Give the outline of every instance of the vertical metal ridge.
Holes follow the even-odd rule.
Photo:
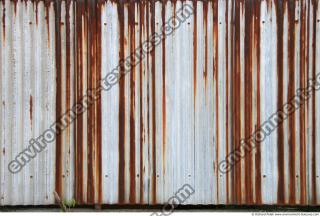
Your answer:
[[[131,58],[130,61],[132,68],[130,72],[130,128],[130,185],[129,202],[132,204],[136,203],[136,171],[135,167],[136,163],[136,137],[135,126],[136,122],[135,117],[135,113],[136,107],[135,95],[136,71],[134,58]],[[135,27],[136,23],[135,16],[136,18],[135,9],[135,3],[132,1],[129,2],[128,11],[129,40],[130,46],[130,54],[135,52]]]
[[[83,46],[84,35],[84,31],[85,3],[83,0],[77,2],[76,7],[75,29],[76,35],[76,54],[77,64],[75,76],[76,82],[76,96],[75,100],[77,104],[80,102],[85,87],[84,82],[84,65],[83,58],[85,48]],[[75,167],[75,177],[76,175],[75,184],[75,198],[78,203],[84,203],[84,198],[83,183],[84,179],[83,175],[84,175],[83,171],[84,166],[83,162],[84,152],[83,139],[84,141],[84,119],[85,115],[81,115],[76,118],[75,123]]]
[[[125,135],[126,137],[125,130],[125,94],[125,84],[124,86],[125,78],[122,78],[119,82],[119,184],[118,193],[119,201],[117,201],[121,204],[125,202],[125,170],[124,166],[125,162],[124,154],[125,148]],[[125,57],[124,54],[125,45],[124,30],[124,7],[123,2],[124,1],[120,0],[117,6],[118,11],[119,23],[120,32],[119,43],[120,44],[119,59],[123,61]],[[120,65],[120,74],[124,74],[124,70],[123,65]]]
[[[292,98],[294,96],[295,92],[295,54],[294,55],[295,49],[295,6],[296,8],[295,2],[291,1],[287,1],[288,13],[288,21],[289,25],[288,30],[289,30],[288,53],[289,76],[288,93],[288,98]],[[296,186],[295,188],[296,177],[295,173],[296,169],[295,158],[296,140],[296,136],[295,131],[296,123],[295,116],[291,115],[289,118],[289,156],[289,189],[290,187],[289,194],[289,204],[296,204]]]
[[[55,49],[56,59],[56,83],[57,87],[56,108],[56,116],[58,117],[62,116],[62,75],[61,70],[62,72],[61,63],[61,33],[60,29],[61,21],[61,1],[55,1],[54,8],[55,6],[55,45],[56,51]],[[56,147],[56,176],[55,189],[57,193],[61,196],[62,192],[61,178],[62,174],[62,157],[61,159],[62,153],[62,140],[63,136],[59,135],[57,136]]]

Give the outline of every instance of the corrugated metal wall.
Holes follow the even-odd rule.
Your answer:
[[[1,205],[33,204],[49,204],[54,201],[52,191],[55,191],[55,145],[48,146],[47,150],[32,161],[19,174],[15,175],[11,174],[8,170],[8,163],[21,151],[28,145],[29,139],[37,136],[55,120],[56,76],[56,66],[54,34],[55,25],[54,20],[54,12],[53,7],[45,6],[43,1],[36,5],[31,2],[15,3],[8,1],[0,2],[1,18],[0,51],[1,82],[1,105],[0,114],[1,130],[0,137],[1,143],[0,170],[0,201]]]
[[[78,203],[129,204],[163,204],[183,185],[189,183],[196,191],[184,204],[293,204],[312,205],[320,203],[319,161],[320,145],[319,129],[320,119],[317,109],[320,105],[320,95],[317,91],[306,104],[293,115],[230,172],[226,174],[220,173],[217,166],[233,148],[238,147],[240,139],[250,136],[257,128],[294,95],[297,88],[306,86],[307,80],[319,72],[320,46],[320,19],[319,0],[282,0],[142,1],[17,1],[1,0],[0,5],[1,28],[0,41],[0,102],[1,142],[0,163],[0,205],[33,205],[54,203],[53,191],[57,191],[63,198],[70,199],[75,198]],[[118,65],[120,59],[126,58],[154,32],[161,34],[161,26],[185,4],[194,6],[195,13],[149,54],[109,91],[103,91],[99,100],[73,124],[18,174],[11,174],[7,168],[9,162],[28,145],[29,139],[38,136],[85,94],[86,90],[97,87],[100,79],[104,77]]]

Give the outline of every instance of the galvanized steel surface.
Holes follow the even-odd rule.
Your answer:
[[[225,174],[219,173],[217,165],[230,152],[239,145],[241,139],[247,137],[291,97],[297,88],[306,86],[307,80],[319,72],[320,44],[320,21],[319,0],[280,0],[138,1],[17,1],[1,0],[0,5],[1,28],[0,41],[0,120],[1,124],[0,181],[0,205],[42,205],[54,203],[53,191],[57,191],[65,199],[75,198],[77,203],[126,204],[164,204],[182,185],[189,183],[196,191],[185,204],[291,204],[314,205],[320,203],[319,161],[320,141],[319,133],[320,117],[316,110],[320,107],[320,92],[315,92],[305,105],[284,123],[229,173]],[[161,34],[161,26],[185,4],[193,5],[195,13],[172,34],[167,38],[110,91],[101,93],[101,98],[51,145],[18,174],[11,174],[7,169],[8,163],[27,145],[30,138],[38,136],[79,99],[87,89],[97,87],[100,79],[118,65],[119,60],[127,57],[154,32]]]

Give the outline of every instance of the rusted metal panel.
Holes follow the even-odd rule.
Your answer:
[[[294,113],[261,143],[238,162],[230,172],[221,173],[217,165],[241,145],[241,140],[249,137],[274,113],[294,96],[298,88],[307,87],[308,79],[315,78],[319,70],[320,46],[320,21],[319,0],[236,0],[184,1],[180,0],[142,1],[128,0],[110,1],[97,0],[63,1],[19,1],[1,0],[0,5],[1,29],[0,40],[0,102],[1,141],[0,164],[0,205],[42,205],[54,203],[53,192],[56,191],[63,199],[74,199],[80,204],[163,204],[185,184],[191,185],[196,191],[184,204],[240,204],[319,205],[320,195],[319,135],[320,117],[316,110],[320,104],[320,93],[314,90],[307,103]],[[119,66],[119,61],[128,57],[155,33],[165,36],[162,27],[173,16],[176,20],[179,8],[193,6],[194,13],[171,34],[167,36],[148,54],[139,53],[139,59],[131,59],[132,63],[139,61],[121,80],[108,91],[99,91],[97,100],[67,128],[57,136],[56,140],[17,174],[10,173],[7,168],[9,162],[28,145],[29,139],[37,137],[85,95],[87,90],[100,87],[100,80]],[[125,68],[121,66],[118,70],[123,73]]]
[[[0,179],[0,205],[28,205],[49,204],[54,202],[52,191],[54,190],[55,156],[55,145],[50,146],[40,155],[32,161],[17,175],[11,174],[8,170],[8,164],[16,155],[19,152],[28,145],[29,139],[37,136],[55,120],[55,100],[56,96],[55,79],[55,59],[54,55],[55,51],[54,34],[54,11],[51,3],[44,2],[34,3],[30,1],[16,3],[8,1],[3,1],[0,3],[1,11],[0,58],[1,72],[1,133]]]

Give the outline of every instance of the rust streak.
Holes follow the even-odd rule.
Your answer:
[[[229,26],[228,19],[228,2],[226,2],[225,20],[226,26],[225,43],[225,47],[226,53],[225,51],[226,67],[226,106],[225,106],[227,111],[226,112],[226,154],[230,153],[229,152],[229,117],[228,110],[229,106],[228,102],[229,98],[229,70],[228,47],[229,43],[228,38],[228,24]],[[229,201],[229,173],[226,173],[226,202],[228,205]],[[228,165],[228,160],[227,162],[227,167]]]
[[[120,204],[124,203],[125,199],[125,154],[125,135],[126,137],[125,130],[125,94],[125,77],[123,77],[119,82],[119,181],[118,196],[119,202]],[[124,55],[125,47],[124,24],[124,4],[123,0],[120,0],[117,6],[120,31],[119,45],[120,43],[119,57],[120,61],[124,60],[125,56]],[[120,68],[120,73],[123,74],[124,72],[124,68],[122,64]]]
[[[244,90],[245,96],[245,109],[244,113],[245,119],[245,137],[250,137],[253,128],[252,123],[252,110],[253,94],[252,96],[253,90],[252,82],[253,76],[253,46],[252,42],[253,34],[253,21],[255,17],[254,12],[254,0],[246,0],[245,3],[245,36],[244,40],[246,57],[244,62],[245,66],[244,76],[245,82]],[[253,164],[252,157],[252,153],[247,151],[245,158],[245,196],[246,204],[253,204],[253,172],[252,168]]]
[[[143,161],[144,143],[144,126],[143,122],[144,118],[143,111],[143,88],[142,90],[143,82],[143,71],[142,54],[142,49],[140,49],[140,53],[139,60],[140,64],[139,65],[139,71],[140,83],[139,87],[140,101],[140,203],[142,204],[144,201],[144,194],[143,187],[144,183],[143,178],[144,174],[143,169],[144,165]],[[142,38],[144,27],[144,15],[145,9],[144,4],[142,1],[140,5],[139,3],[139,17],[140,21],[139,38],[139,45],[141,48],[142,44]]]
[[[133,66],[130,73],[130,189],[129,202],[133,205],[136,201],[136,193],[135,188],[136,190],[135,169],[135,164],[136,160],[135,155],[135,144],[136,146],[135,139],[135,67]],[[131,0],[129,5],[128,12],[128,19],[130,43],[130,53],[134,53],[135,47],[135,5],[134,1]],[[131,65],[135,65],[134,58],[131,58]]]
[[[300,204],[306,204],[306,133],[306,109],[304,105],[303,104],[299,110],[300,124]],[[303,0],[301,3],[300,10],[300,18],[301,22],[300,27],[300,88],[305,88],[306,86],[307,75],[306,70],[306,45],[305,41],[306,33],[306,22],[305,18],[306,14],[306,4]],[[309,44],[309,40],[308,40],[307,45]],[[309,17],[309,12],[308,15]],[[308,34],[307,37],[308,38]]]
[[[215,119],[216,117],[216,157],[219,161],[219,77],[218,56],[219,52],[218,47],[219,49],[218,32],[218,0],[214,0],[213,5],[213,30],[214,44],[213,42],[215,52],[213,58],[213,63],[214,67],[213,72],[214,82],[216,90],[215,94],[216,106]],[[220,186],[219,185],[219,171],[217,168],[215,174],[217,179],[216,184],[216,188],[217,188],[216,192],[217,200],[219,200],[219,190]],[[206,54],[207,52],[207,47],[206,49]],[[206,32],[206,37],[207,37],[207,33]],[[207,42],[207,38],[206,39],[206,44]],[[207,64],[206,62],[206,66],[207,68]]]
[[[289,75],[288,98],[292,98],[295,94],[295,30],[296,32],[295,25],[295,1],[288,1],[288,21],[289,25],[288,27],[289,31],[288,33],[289,37],[288,46],[288,55]],[[295,119],[295,114],[289,116],[289,204],[296,204],[296,191],[295,182],[296,176],[295,172],[296,168],[295,161],[296,160],[295,155],[296,143],[295,138],[296,140],[295,130],[296,126]]]
[[[284,31],[283,33],[284,23],[284,4],[283,0],[279,0],[275,5],[276,9],[277,29],[277,67],[278,89],[278,93],[277,108],[280,109],[283,105],[284,101],[283,96],[283,89],[284,83],[283,76],[284,78],[283,69],[283,39]],[[278,174],[279,172],[278,178],[277,201],[280,204],[284,204],[285,200],[285,196],[284,173],[284,125],[280,124],[277,131],[278,135],[277,134],[278,152]]]
[[[55,44],[56,52],[55,50],[56,56],[56,79],[57,87],[56,106],[56,116],[59,117],[63,114],[62,111],[62,75],[61,71],[62,67],[61,62],[61,33],[60,29],[61,15],[61,1],[57,0],[59,1],[55,1],[54,5],[56,17],[55,22],[55,40],[56,40]],[[62,184],[61,180],[62,168],[62,138],[63,138],[61,134],[57,134],[56,145],[56,173],[55,190],[59,195],[60,197],[62,194]],[[57,126],[57,131],[59,130]]]
[[[193,36],[193,86],[194,90],[193,101],[194,105],[193,116],[194,121],[193,130],[194,135],[193,139],[194,143],[194,155],[195,153],[196,134],[196,117],[197,113],[196,112],[197,94],[197,0],[193,0],[194,15],[193,16],[194,23]]]
[[[71,52],[70,41],[70,16],[69,12],[70,8],[70,1],[68,1],[65,6],[66,8],[66,13],[65,17],[66,21],[66,110],[68,110],[71,108],[71,104],[70,97],[72,93],[70,87],[70,81],[71,83],[70,75],[71,57],[70,50]],[[67,146],[68,144],[70,149],[71,140],[70,137],[70,129],[69,126],[66,130]],[[49,13],[47,16],[47,24],[48,26],[49,17]]]
[[[29,102],[30,104],[30,118],[31,124],[32,126],[32,122],[33,110],[33,100],[31,94],[30,96]]]
[[[229,111],[228,113],[229,107],[229,2],[226,2],[226,7],[225,18],[226,28],[225,43],[225,47],[226,53],[225,51],[226,67],[226,155],[229,154]],[[230,202],[229,180],[230,176],[229,172],[227,173],[226,174],[226,203],[229,204]],[[227,167],[229,166],[228,161],[227,159]]]
[[[18,0],[10,0],[13,2],[14,6],[14,14],[16,17],[17,10],[17,6]]]
[[[260,9],[261,11],[260,6],[261,8],[260,2],[255,2],[254,12],[255,16],[254,23],[254,45],[256,53],[256,64],[257,70],[256,68],[257,80],[257,99],[256,105],[257,121],[257,125],[255,128],[255,132],[257,130],[257,126],[261,125],[260,108]],[[262,203],[261,196],[261,149],[260,142],[258,142],[256,146],[255,163],[255,202],[256,204],[260,204]]]
[[[150,57],[148,52],[147,57],[147,69],[146,73],[147,87],[147,127],[148,151],[148,158],[150,158],[150,149],[151,149],[150,145],[151,141],[150,130],[150,92],[149,75],[150,77],[149,68],[150,64],[149,63]],[[149,27],[150,21],[150,5],[149,7],[150,2],[148,1],[146,1],[146,29],[147,39],[149,42],[150,29],[150,25]],[[148,181],[148,189],[150,192],[150,181]],[[148,203],[149,201],[149,195],[148,197]],[[149,160],[148,163],[149,165]]]
[[[3,40],[5,43],[6,31],[6,23],[5,25],[6,18],[5,20],[6,14],[5,1],[3,0],[2,4],[3,8],[2,21],[3,36]]]
[[[207,87],[207,82],[208,64],[208,28],[207,21],[208,5],[207,1],[204,1],[203,4],[203,12],[204,20],[203,22],[204,32],[205,30],[204,35],[205,33],[204,38],[205,42],[204,53],[205,54],[204,59],[204,70],[203,74],[204,80],[205,100],[206,104],[207,102],[207,93],[206,95]]]
[[[48,46],[49,48],[50,46],[50,23],[49,25],[50,17],[50,12],[49,12],[51,4],[50,0],[45,0],[45,15],[46,13],[45,17],[47,29],[47,34],[48,40],[47,38]]]
[[[232,38],[233,42],[232,49],[232,62],[233,66],[232,71],[232,87],[233,85],[232,94],[232,110],[233,116],[232,123],[233,121],[232,131],[234,136],[232,141],[233,145],[233,150],[239,149],[240,145],[240,138],[241,133],[240,132],[241,128],[240,107],[241,84],[240,81],[241,77],[240,72],[241,72],[240,59],[240,14],[241,6],[240,1],[234,1],[233,5],[234,9],[233,23]],[[234,167],[232,174],[233,176],[233,193],[232,191],[233,204],[241,204],[241,164],[237,163]]]
[[[94,171],[95,165],[95,151],[96,139],[95,141],[96,135],[96,123],[97,119],[95,117],[95,111],[97,104],[96,102],[88,109],[87,122],[87,149],[88,153],[87,174],[88,178],[87,179],[87,203],[92,204],[94,203],[95,193],[96,188]],[[88,89],[92,90],[95,86],[94,85],[96,77],[96,56],[95,58],[96,50],[96,43],[95,45],[96,37],[96,18],[97,20],[96,13],[96,1],[86,1],[86,8],[88,12],[86,17],[88,25],[87,25],[85,30],[88,39],[87,43],[88,51],[89,56],[88,57],[87,72],[88,70],[87,77],[87,83]]]
[[[78,104],[82,98],[84,83],[84,68],[83,61],[84,49],[82,41],[86,39],[83,36],[83,27],[85,24],[83,18],[85,15],[85,5],[84,1],[78,1],[76,7],[76,15],[75,19],[76,25],[75,24],[76,42],[76,67],[75,79],[76,93],[75,97]],[[75,177],[76,175],[75,184],[75,198],[77,203],[84,203],[83,190],[83,180],[84,171],[83,173],[84,163],[83,165],[84,149],[83,143],[84,129],[83,125],[84,115],[77,117],[75,121],[75,147],[76,145],[75,154]]]
[[[95,83],[95,89],[98,89],[97,92],[99,98],[96,103],[97,104],[95,112],[95,118],[98,118],[95,126],[96,132],[95,160],[96,166],[96,177],[95,182],[97,186],[97,190],[95,192],[95,203],[102,204],[102,105],[101,92],[100,83],[101,77],[102,51],[101,42],[102,32],[101,13],[103,1],[101,0],[97,0],[96,13],[97,14],[95,19],[96,25],[96,38],[95,42],[96,48],[96,72],[95,70],[96,77],[94,81]]]
[[[147,70],[143,72],[146,72],[147,92],[147,115],[147,130],[148,148],[148,160],[151,156],[150,155],[150,149],[151,149],[150,145],[151,141],[150,130],[150,92],[149,75],[150,77],[149,68],[150,64],[149,63],[150,58],[149,53],[147,53],[146,66]],[[150,29],[150,25],[149,27],[150,21],[150,5],[149,7],[150,2],[148,1],[146,1],[146,31],[147,39],[149,42]],[[148,181],[148,191],[150,191],[150,182],[152,181]],[[148,166],[150,164],[149,160],[148,162]],[[150,201],[148,195],[148,202]],[[145,166],[144,169],[145,171]]]
[[[156,84],[155,79],[156,81],[155,64],[156,66],[155,57],[155,49],[153,48],[151,52],[152,60],[152,67],[151,71],[152,77],[152,162],[152,168],[153,172],[152,179],[152,203],[155,204],[157,203],[156,194],[157,196],[157,189],[156,185],[157,181],[156,180],[157,176],[156,163],[157,158],[156,157]],[[150,11],[151,9],[151,35],[154,35],[155,31],[155,0],[151,0]]]
[[[194,23],[193,40],[193,62],[194,62],[193,66],[193,70],[194,90],[194,113],[196,109],[196,105],[197,87],[197,0],[193,0],[194,14]]]
[[[38,25],[38,3],[40,2],[36,1],[35,4],[36,9],[35,7],[36,18],[36,25]],[[61,4],[61,0],[57,0],[60,1],[60,6]],[[58,15],[61,16],[61,15],[62,14]],[[61,21],[61,18],[60,19]]]

